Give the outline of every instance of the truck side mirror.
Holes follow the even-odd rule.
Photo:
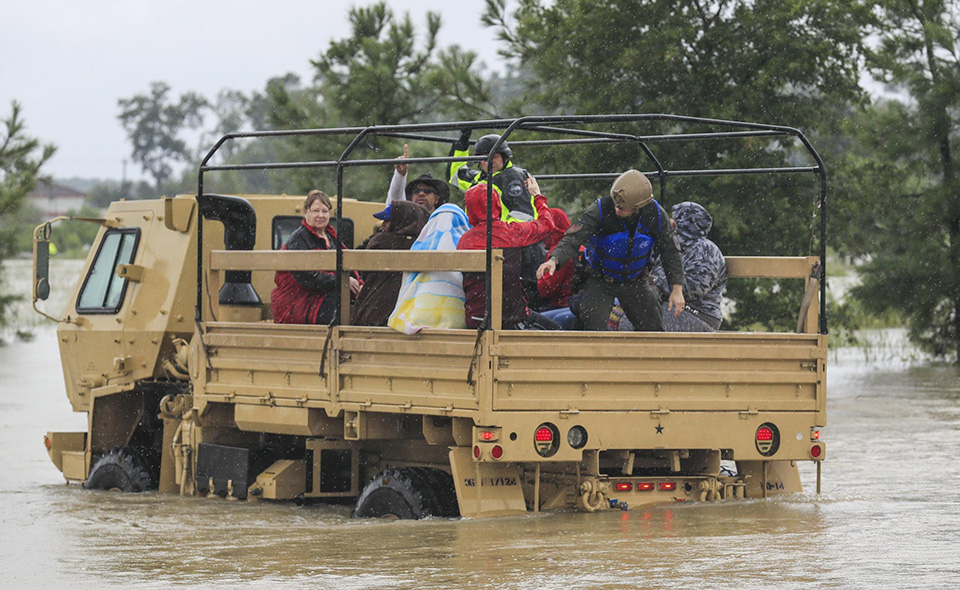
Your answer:
[[[50,244],[51,224],[48,222],[37,228],[34,234],[34,269],[33,292],[33,301],[48,299],[50,293],[49,274]]]

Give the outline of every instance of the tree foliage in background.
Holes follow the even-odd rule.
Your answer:
[[[858,0],[831,2],[804,0],[786,3],[775,0],[698,1],[694,0],[625,0],[615,3],[598,3],[587,0],[520,0],[511,12],[504,0],[488,0],[484,21],[497,29],[505,56],[514,59],[527,75],[521,111],[536,105],[553,113],[662,113],[786,125],[811,133],[833,130],[839,123],[836,105],[864,102],[857,65],[863,52],[863,25],[872,18],[868,7]],[[817,191],[812,176],[770,176],[668,180],[665,206],[684,200],[697,200],[711,211],[715,221],[711,236],[727,255],[791,255],[816,252],[814,215]],[[798,162],[793,142],[753,138],[651,145],[654,152],[668,170],[810,165],[809,159]],[[639,149],[591,147],[572,154],[569,147],[521,153],[524,165],[535,172],[656,170]],[[781,285],[731,281],[729,294],[739,302],[732,325],[745,327],[761,321],[769,327],[784,328],[794,323],[800,294],[792,298],[772,297]],[[584,205],[608,189],[605,182],[575,185],[567,209]],[[671,123],[637,125],[626,130],[642,134],[709,130],[701,126],[681,126]]]
[[[448,119],[485,117],[495,114],[490,87],[480,72],[475,53],[453,46],[438,49],[436,38],[441,26],[440,16],[427,12],[426,29],[422,33],[414,27],[408,14],[398,16],[382,1],[367,7],[356,7],[349,10],[350,33],[345,37],[334,41],[313,61],[315,75],[312,85],[293,87],[277,83],[268,87],[267,96],[271,105],[269,123],[274,130],[342,126],[387,125]],[[381,170],[354,170],[346,177],[345,196],[367,200],[382,199],[392,169],[385,167]],[[301,160],[304,154],[340,155],[353,137],[310,137],[291,138],[284,142],[283,156]],[[336,176],[332,169],[285,173],[286,191],[304,192],[319,186],[331,194],[336,192]],[[403,141],[370,137],[358,147],[350,157],[393,157],[401,152]],[[446,155],[449,145],[428,146],[418,145],[415,156]],[[417,172],[431,172],[442,177],[442,166],[433,171],[420,167]]]
[[[204,112],[209,106],[209,101],[194,92],[185,93],[177,100],[170,98],[170,86],[164,82],[153,82],[148,94],[140,94],[117,101],[121,111],[118,116],[132,145],[131,157],[153,178],[158,192],[162,190],[165,184],[174,175],[173,162],[192,162],[195,155],[181,135],[185,131],[202,125]]]
[[[427,12],[427,28],[424,46],[418,50],[416,46],[415,30],[408,14],[398,19],[384,2],[380,2],[368,7],[351,7],[347,16],[352,30],[350,37],[332,42],[325,52],[312,63],[315,68],[318,88],[327,102],[346,120],[365,125],[385,125],[404,120],[435,106],[438,99],[438,90],[426,84],[425,75],[436,47],[436,37],[441,25],[439,14]]]
[[[904,100],[887,100],[870,113],[871,122],[856,136],[877,158],[873,178],[878,190],[853,202],[856,214],[848,216],[856,247],[864,242],[855,238],[871,231],[874,247],[860,250],[870,255],[869,261],[859,269],[863,283],[853,292],[870,310],[879,313],[897,309],[909,319],[911,337],[930,352],[960,362],[960,180],[955,160],[960,100],[960,2],[940,0],[886,0],[878,5],[879,22],[873,33],[881,40],[878,48],[869,54],[868,65],[876,78],[907,94]],[[864,167],[871,165],[860,159],[859,164]]]
[[[483,23],[497,30],[506,71],[485,76],[472,51],[438,46],[439,16],[428,13],[425,30],[416,30],[407,14],[398,17],[382,2],[349,10],[350,32],[319,51],[313,80],[304,84],[293,73],[270,80],[263,91],[248,96],[227,90],[215,100],[216,126],[204,140],[237,129],[288,129],[392,124],[539,114],[666,113],[784,125],[801,129],[821,151],[830,177],[829,246],[862,272],[864,284],[850,294],[857,310],[909,319],[913,337],[934,353],[960,358],[960,190],[953,156],[960,102],[958,0],[885,0],[877,4],[858,0],[621,0],[612,4],[580,0],[487,0]],[[669,178],[663,205],[693,199],[705,205],[715,217],[712,237],[729,255],[792,255],[819,252],[817,187],[812,175]],[[689,143],[650,143],[668,170],[811,165],[792,140],[756,138]],[[152,95],[123,100],[131,141],[148,138],[136,152],[166,180],[172,165],[190,155],[184,144],[176,144],[184,125],[177,120],[203,101],[172,103],[166,85],[156,83]],[[639,147],[593,145],[550,149],[515,149],[517,163],[535,173],[620,171],[630,167],[654,170]],[[731,327],[791,329],[801,293],[787,282],[733,281],[728,295],[738,303]],[[234,144],[220,154],[220,163],[290,161],[337,156],[351,139],[311,136]],[[303,193],[316,187],[335,193],[336,173],[331,169],[212,174],[222,191]],[[605,180],[544,185],[552,203],[573,214],[608,189]],[[380,200],[391,171],[350,170],[343,196]],[[904,96],[871,101],[859,84],[862,64]],[[390,158],[400,152],[402,140],[370,137],[350,157]],[[639,124],[618,130],[646,134],[717,129],[665,122]],[[412,156],[445,155],[446,145],[417,143]],[[181,188],[196,180],[190,168],[180,179]],[[852,308],[835,307],[841,317],[853,318]],[[415,173],[441,171],[416,165]]]
[[[54,153],[56,149],[52,144],[41,145],[38,139],[29,137],[26,133],[19,103],[13,101],[10,116],[1,120],[3,134],[0,138],[0,264],[11,254],[15,241],[15,232],[29,231],[25,228],[8,223],[15,219],[17,213],[21,208],[27,194],[35,187],[40,175],[40,170],[43,165]],[[7,322],[6,311],[8,306],[17,297],[0,292],[0,328],[5,327]]]

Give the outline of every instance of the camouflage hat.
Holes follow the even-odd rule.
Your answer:
[[[652,201],[653,197],[652,186],[646,176],[637,170],[631,169],[619,176],[613,184],[610,194],[615,204],[623,210],[638,210]]]

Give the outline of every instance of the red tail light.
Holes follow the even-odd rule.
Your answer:
[[[637,491],[654,491],[654,484],[651,482],[637,482]]]
[[[502,458],[503,454],[503,448],[499,445],[494,445],[491,451],[491,455],[494,459],[498,459]]]
[[[780,442],[780,436],[778,428],[772,423],[764,423],[759,426],[755,432],[755,443],[757,450],[761,456],[768,457],[773,456],[778,451]]]
[[[50,450],[52,446],[52,443],[49,437],[50,436],[45,436],[44,439],[44,444],[47,450]]]
[[[822,455],[822,448],[818,445],[813,445],[810,450],[810,454],[813,459],[819,459]]]
[[[537,427],[534,433],[534,447],[538,454],[543,457],[550,457],[556,454],[559,448],[559,431],[556,426],[550,423],[543,423]]]
[[[626,482],[615,482],[615,490],[619,492],[632,491],[633,487],[632,483]]]
[[[676,491],[676,482],[659,482],[659,491]]]
[[[474,454],[475,458],[479,459],[481,455],[481,451],[479,446],[475,446],[474,449]]]

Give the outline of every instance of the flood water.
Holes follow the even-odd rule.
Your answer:
[[[960,579],[960,371],[904,355],[896,333],[883,334],[895,344],[876,346],[868,356],[853,350],[832,354],[828,372],[829,426],[822,431],[827,448],[822,495],[814,494],[815,471],[809,463],[800,465],[807,492],[785,498],[666,506],[631,512],[555,513],[506,518],[386,522],[351,520],[349,507],[233,502],[161,495],[91,492],[64,483],[42,447],[46,430],[84,430],[85,418],[71,413],[64,391],[54,328],[38,326],[33,342],[12,342],[0,349],[0,560],[5,588],[197,587],[218,589],[231,584],[262,587],[375,588],[551,588],[952,588]]]

